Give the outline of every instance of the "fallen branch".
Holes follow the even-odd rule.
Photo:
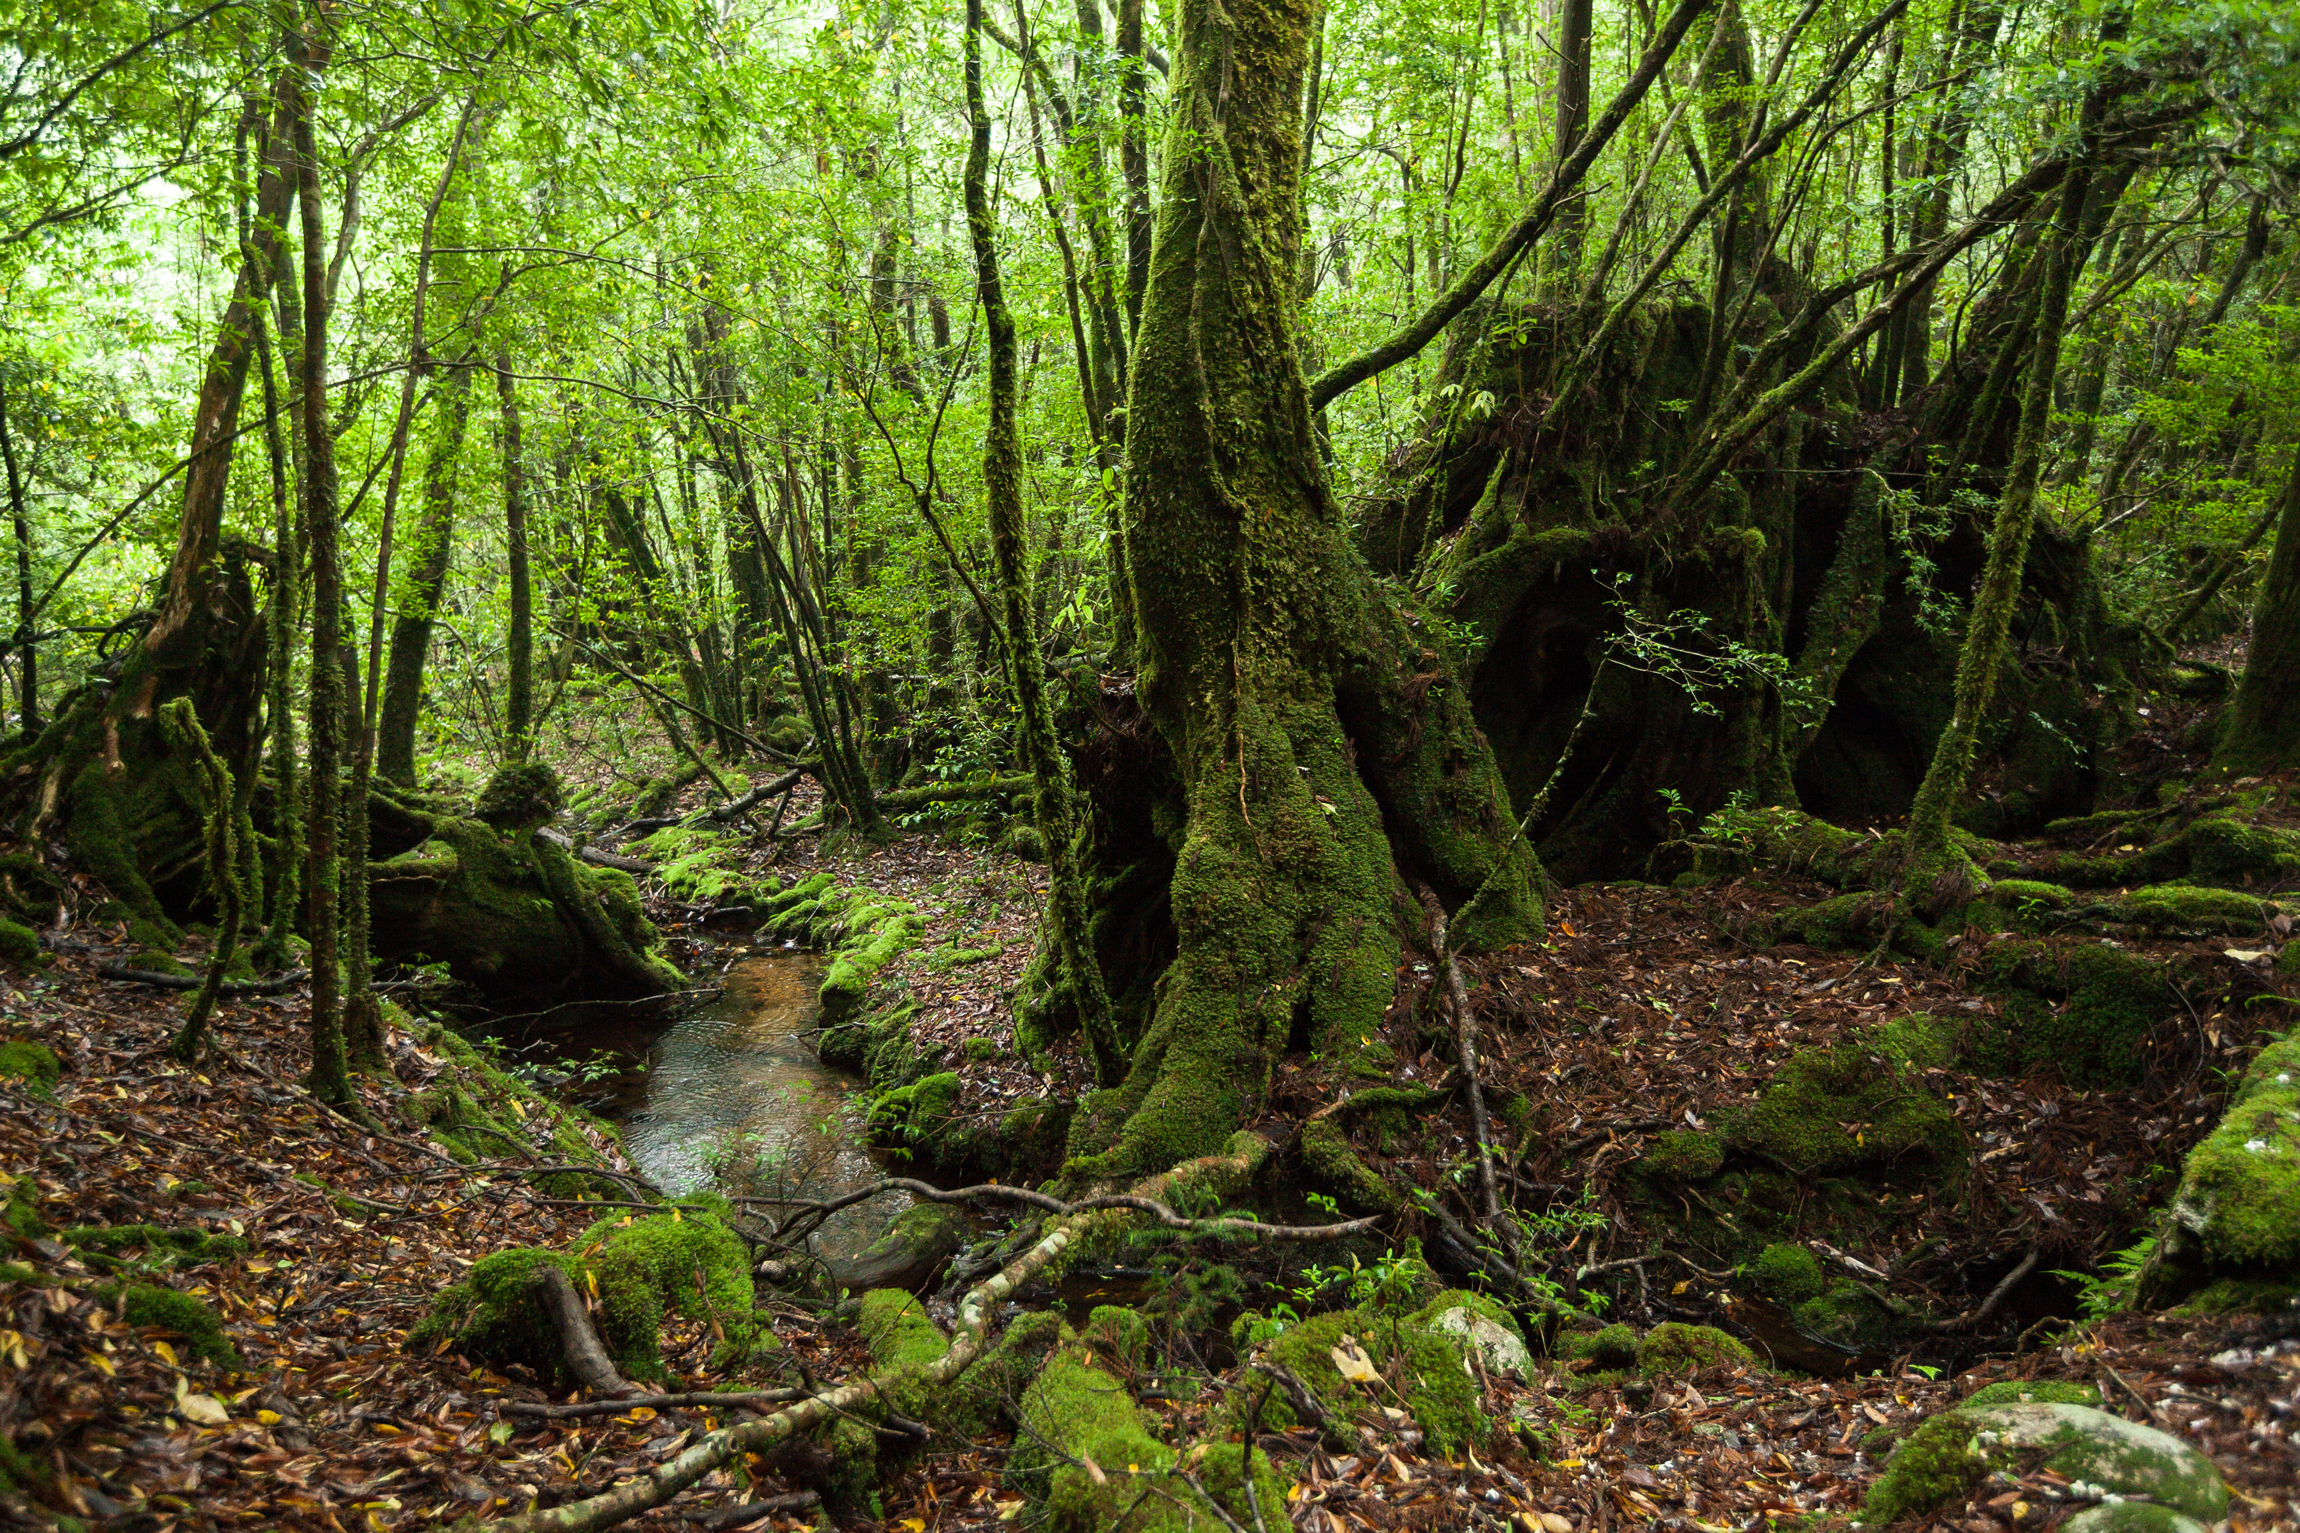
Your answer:
[[[798,1387],[729,1392],[700,1391],[651,1395],[631,1395],[620,1398],[553,1404],[507,1401],[501,1407],[503,1414],[547,1420],[571,1419],[624,1412],[643,1407],[655,1409],[722,1408],[769,1404],[785,1404],[806,1398],[813,1392]]]
[[[738,1527],[772,1514],[801,1511],[818,1506],[820,1494],[812,1490],[802,1490],[756,1500],[699,1514],[689,1514],[688,1520],[707,1530]]]
[[[137,983],[164,989],[186,991],[199,989],[204,976],[172,974],[135,968],[122,963],[107,962],[99,965],[98,972],[102,978],[116,981]],[[273,995],[285,993],[309,978],[309,970],[298,969],[270,979],[258,980],[224,980],[221,985],[221,994],[228,996]]]
[[[778,1239],[802,1218],[829,1215],[888,1192],[901,1191],[925,1201],[958,1205],[984,1199],[1021,1203],[1062,1217],[1116,1210],[1149,1214],[1167,1228],[1204,1233],[1241,1234],[1276,1240],[1312,1241],[1336,1239],[1377,1226],[1380,1215],[1321,1226],[1274,1225],[1239,1218],[1189,1219],[1157,1199],[1137,1194],[1110,1194],[1071,1203],[1031,1189],[994,1182],[947,1191],[913,1178],[888,1178],[826,1201],[749,1196],[731,1197],[731,1203],[795,1209],[797,1213],[776,1231]]]
[[[810,760],[799,765],[781,776],[705,811],[705,818],[720,823],[730,822],[768,799],[789,791],[804,777],[820,771],[820,760]]]
[[[555,829],[543,828],[536,832],[538,837],[572,854],[585,862],[642,876],[654,873],[657,865],[648,861],[602,850],[588,845],[577,846],[568,835]]]
[[[539,1266],[536,1277],[561,1345],[561,1356],[569,1374],[584,1388],[595,1395],[623,1397],[637,1393],[634,1387],[622,1377],[606,1351],[570,1278],[562,1268],[551,1263]]]
[[[882,808],[900,810],[940,803],[961,802],[1001,797],[1029,791],[1034,783],[1028,775],[1014,775],[977,782],[948,783],[884,792],[877,796]]]
[[[1458,1064],[1470,1105],[1485,1215],[1513,1263],[1522,1261],[1513,1221],[1502,1214],[1491,1152],[1491,1127],[1479,1080],[1475,1015],[1469,1003],[1456,954],[1451,946],[1445,909],[1434,890],[1423,884],[1418,893],[1432,919],[1431,948],[1443,972],[1454,1027]]]

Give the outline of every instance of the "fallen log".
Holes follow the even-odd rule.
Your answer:
[[[189,991],[198,989],[204,981],[204,976],[193,974],[181,975],[135,968],[123,963],[107,962],[98,966],[99,977],[120,982],[137,983],[163,989]],[[269,979],[257,980],[224,980],[219,992],[225,996],[263,996],[283,994],[309,979],[309,970],[298,969]]]

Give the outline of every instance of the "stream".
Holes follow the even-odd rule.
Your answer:
[[[825,964],[818,955],[767,949],[732,949],[722,975],[723,994],[669,1022],[588,1008],[506,1040],[527,1060],[544,1059],[577,1073],[562,1089],[618,1125],[630,1163],[655,1186],[674,1196],[707,1189],[740,1196],[807,1199],[831,1197],[877,1179],[887,1171],[868,1148],[857,1079],[821,1061],[809,1037],[819,1017],[818,990]],[[831,1216],[814,1240],[818,1253],[834,1260],[860,1251],[912,1200],[897,1192]]]

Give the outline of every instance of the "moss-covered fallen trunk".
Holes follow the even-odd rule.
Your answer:
[[[2300,1294],[2300,1032],[2271,1043],[2253,1060],[2215,1130],[2187,1156],[2181,1182],[2137,1289],[2138,1300],[2151,1307],[2186,1301],[2211,1309],[2278,1309]]]

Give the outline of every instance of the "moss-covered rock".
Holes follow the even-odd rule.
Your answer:
[[[1975,1407],[1970,1403],[1927,1421],[1901,1443],[1868,1497],[1862,1520],[1877,1525],[1943,1512],[1995,1470],[2042,1468],[2115,1494],[2147,1497],[2170,1510],[2211,1524],[2227,1514],[2228,1492],[2209,1459],[2176,1437],[2085,1405],[2039,1401]]]
[[[1353,1308],[1323,1313],[1288,1327],[1267,1346],[1270,1359],[1292,1371],[1324,1409],[1338,1445],[1347,1445],[1346,1422],[1369,1404],[1404,1406],[1422,1428],[1433,1451],[1446,1454],[1485,1442],[1491,1428],[1465,1358],[1465,1337],[1436,1329],[1419,1316],[1400,1316]],[[1384,1382],[1371,1387],[1345,1378],[1335,1360],[1336,1349],[1359,1349]],[[1275,1430],[1295,1424],[1295,1415],[1283,1394],[1266,1388],[1258,1403],[1262,1421]],[[1256,1401],[1249,1393],[1228,1406],[1236,1425]]]
[[[1647,1334],[1638,1347],[1638,1371],[1650,1375],[1703,1371],[1752,1364],[1755,1356],[1744,1344],[1717,1328],[1668,1321]]]
[[[1975,1061],[1993,1073],[2012,1074],[2031,1064],[2051,1062],[2071,1085],[2089,1087],[2131,1084],[2143,1064],[2142,1043],[2150,1030],[2180,1006],[2164,966],[2145,956],[2099,942],[2036,943],[2005,941],[1991,944],[1983,960],[1987,987],[2006,998],[2006,1022],[2000,1030],[1975,1037]]]
[[[1626,1324],[1615,1323],[1592,1333],[1571,1333],[1560,1339],[1558,1354],[1569,1360],[1587,1359],[1600,1371],[1628,1370],[1637,1366],[1640,1341],[1636,1331]]]
[[[222,1368],[238,1371],[245,1366],[214,1310],[196,1297],[167,1288],[146,1284],[102,1285],[93,1293],[100,1304],[118,1309],[123,1321],[131,1326],[174,1333],[184,1341],[184,1352]]]
[[[965,1240],[967,1228],[963,1214],[952,1206],[922,1202],[896,1216],[870,1245],[852,1257],[835,1259],[830,1264],[833,1284],[854,1291],[872,1289],[920,1292],[929,1288]]]
[[[0,1078],[17,1082],[33,1095],[45,1100],[53,1100],[55,1086],[60,1078],[61,1064],[56,1054],[45,1046],[27,1041],[0,1042]]]
[[[1633,1165],[1633,1172],[1641,1178],[1655,1182],[1689,1183],[1704,1180],[1716,1174],[1722,1168],[1725,1146],[1717,1135],[1686,1130],[1673,1130],[1660,1135]]]
[[[2104,919],[2154,932],[2178,932],[2252,937],[2260,935],[2279,906],[2250,893],[2188,884],[2159,884],[2136,889],[2116,899],[2085,908],[2081,914],[2096,914]]]
[[[2216,1128],[2189,1154],[2163,1230],[2139,1284],[2142,1302],[2163,1306],[2217,1282],[2244,1281],[2274,1286],[2300,1284],[2300,1032],[2265,1046],[2247,1070]]]
[[[479,796],[473,812],[476,818],[499,829],[527,831],[548,823],[559,812],[565,798],[558,774],[545,762],[531,760],[506,764],[491,777]]]

